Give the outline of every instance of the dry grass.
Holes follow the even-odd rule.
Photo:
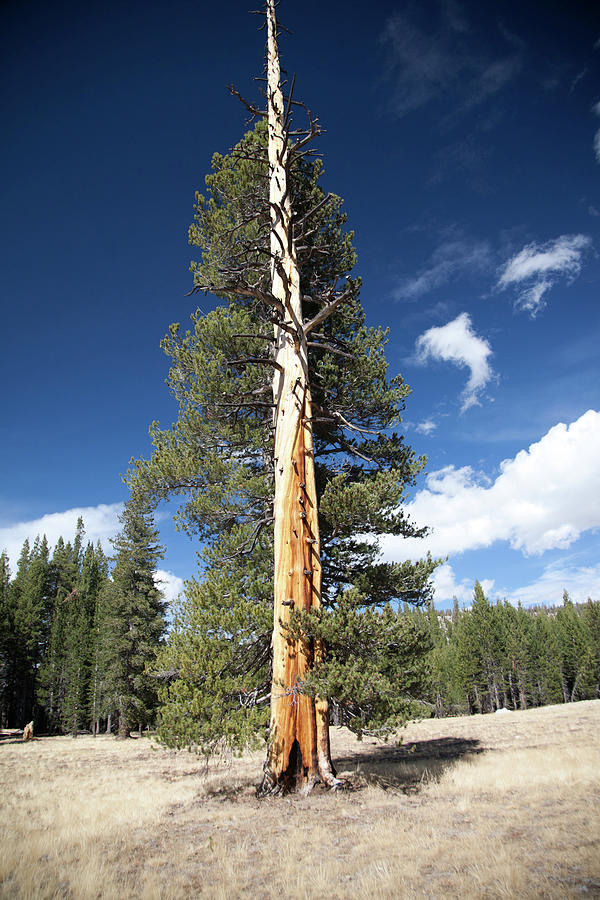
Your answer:
[[[504,897],[529,898],[600,897],[600,700],[502,715],[427,721],[408,726],[402,747],[368,740],[359,745],[345,729],[332,729],[333,751],[348,788],[335,794],[315,792],[310,798],[255,800],[253,787],[260,774],[262,753],[213,763],[207,773],[202,761],[191,755],[153,748],[148,739],[120,743],[111,738],[47,738],[27,744],[4,742],[0,747],[1,817],[0,896],[24,898],[235,898],[320,898]]]

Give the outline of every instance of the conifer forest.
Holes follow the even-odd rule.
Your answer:
[[[5,552],[0,557],[0,722],[1,728],[20,728],[33,719],[36,732],[73,734],[114,730],[123,737],[155,722],[157,697],[156,683],[146,672],[165,631],[165,606],[154,580],[155,565],[162,553],[149,510],[132,498],[121,516],[122,530],[113,542],[112,570],[109,575],[109,561],[100,544],[85,543],[84,522],[79,519],[76,537],[72,543],[59,538],[51,554],[45,537],[23,545],[13,579]]]
[[[5,553],[0,556],[0,728],[18,728],[33,719],[38,732],[71,734],[109,732],[125,735],[130,730],[157,726],[168,734],[169,706],[160,707],[159,696],[169,697],[156,662],[158,655],[170,652],[164,642],[166,627],[164,604],[151,576],[160,549],[148,513],[125,511],[123,533],[114,541],[115,564],[109,576],[109,560],[100,545],[84,544],[84,527],[82,521],[73,544],[59,540],[50,556],[45,537],[24,545],[12,580]],[[490,603],[477,581],[471,606],[438,612],[431,605],[413,610],[406,605],[396,613],[400,631],[412,636],[413,658],[403,657],[412,715],[430,717],[487,713],[504,708],[515,710],[600,697],[600,602],[574,604],[565,592],[562,605],[526,608],[503,602]],[[332,723],[348,724],[356,713],[334,698],[332,702]],[[176,624],[170,641],[182,640]],[[227,734],[227,722],[221,723],[221,734]],[[134,573],[134,558],[141,565]]]

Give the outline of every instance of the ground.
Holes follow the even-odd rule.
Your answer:
[[[209,766],[192,754],[158,749],[148,737],[121,743],[110,737],[43,738],[24,744],[7,738],[0,745],[1,835],[0,896],[24,898],[253,898],[441,898],[500,897],[531,898],[600,897],[600,700],[511,713],[416,722],[402,732],[402,745],[365,739],[361,744],[345,729],[332,728],[332,752],[346,789],[335,793],[314,792],[310,797],[257,800],[253,791],[260,778],[263,753],[212,761]]]

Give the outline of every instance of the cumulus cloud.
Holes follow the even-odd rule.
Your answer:
[[[46,535],[50,547],[53,547],[60,536],[66,541],[72,541],[75,537],[78,518],[82,518],[85,526],[86,540],[95,543],[101,541],[105,551],[110,538],[116,535],[120,527],[118,517],[124,508],[122,502],[113,504],[103,504],[93,507],[74,508],[66,511],[47,514],[35,520],[20,522],[0,528],[0,551],[6,550],[14,573],[19,554],[26,538],[32,543],[36,537]]]
[[[487,269],[491,264],[491,251],[489,243],[484,241],[461,239],[455,239],[443,243],[433,252],[426,266],[416,275],[403,281],[393,292],[396,299],[415,299],[452,280],[465,271],[481,271]]]
[[[450,564],[446,563],[436,569],[431,579],[434,592],[434,600],[438,607],[442,603],[451,604],[455,597],[461,606],[469,605],[473,598],[474,580],[464,579],[457,581],[453,568]],[[480,583],[486,596],[490,595],[495,581],[487,579],[480,579]]]
[[[154,580],[156,585],[163,593],[165,601],[170,604],[183,592],[184,586],[184,580],[173,573],[174,572],[158,569],[154,575]]]
[[[497,286],[501,289],[516,285],[524,285],[515,302],[515,308],[529,313],[533,319],[545,305],[545,295],[559,277],[565,277],[571,283],[581,272],[583,254],[591,245],[591,237],[580,234],[575,235],[563,235],[544,244],[530,243],[514,256],[502,267]]]
[[[470,377],[461,395],[462,396],[462,412],[479,403],[479,397],[483,389],[494,375],[488,361],[492,353],[489,343],[484,339],[476,335],[472,328],[471,319],[467,313],[463,312],[455,319],[444,326],[430,328],[416,340],[416,359],[424,363],[430,359],[450,362],[470,370]]]
[[[570,425],[560,423],[552,428],[536,443],[500,464],[500,473],[493,483],[484,483],[471,468],[449,466],[428,475],[425,489],[418,492],[406,511],[418,525],[430,525],[433,533],[423,541],[385,536],[381,545],[388,561],[421,557],[428,550],[440,557],[490,546],[497,541],[507,541],[513,549],[527,555],[537,555],[552,549],[565,549],[574,543],[584,531],[600,527],[600,412],[590,410]]]

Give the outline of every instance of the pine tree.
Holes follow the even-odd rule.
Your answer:
[[[154,719],[156,704],[156,685],[154,680],[145,670],[155,656],[165,629],[165,604],[154,580],[156,563],[164,554],[163,548],[157,543],[158,533],[154,526],[150,507],[137,496],[131,496],[120,518],[122,530],[112,543],[116,553],[111,583],[106,587],[107,593],[102,599],[107,605],[103,637],[104,645],[98,653],[105,669],[105,683],[102,688],[106,702],[119,716],[119,737],[127,737],[133,727],[147,724]]]
[[[206,178],[208,200],[199,194],[189,240],[202,248],[202,260],[193,266],[195,289],[212,292],[226,302],[211,312],[192,316],[194,330],[183,335],[173,326],[163,345],[172,362],[170,384],[181,411],[173,430],[151,429],[155,450],[150,462],[138,462],[132,483],[154,498],[183,495],[177,524],[206,542],[204,581],[190,583],[162,667],[166,679],[161,736],[174,746],[192,745],[207,751],[222,740],[239,749],[267,720],[266,702],[271,705],[269,750],[263,786],[266,790],[336,783],[329,754],[328,703],[333,703],[342,720],[358,731],[388,729],[412,714],[418,679],[412,671],[421,645],[389,604],[399,601],[424,602],[434,562],[383,564],[378,561],[378,533],[413,536],[425,533],[406,519],[400,506],[423,463],[394,431],[409,391],[399,376],[388,381],[384,330],[367,328],[358,296],[360,281],[349,277],[355,258],[339,197],[325,193],[319,183],[321,168],[305,151],[319,129],[311,116],[306,134],[293,133],[279,82],[274,5],[268,0],[268,127],[259,124],[226,156],[213,156],[213,173]],[[368,638],[380,634],[370,654]]]
[[[533,613],[531,650],[535,705],[547,705],[563,702],[560,650],[556,622],[555,612],[544,608],[539,608]]]
[[[504,696],[502,672],[502,663],[504,652],[502,645],[501,606],[491,606],[485,595],[480,583],[476,580],[474,589],[472,606],[470,616],[477,661],[476,683],[480,696],[482,711],[493,710],[504,707]]]
[[[76,636],[80,630],[81,622],[80,607],[81,599],[78,593],[84,526],[79,518],[74,542],[65,543],[62,537],[58,539],[53,552],[50,568],[51,617],[47,650],[41,667],[38,691],[38,702],[42,705],[48,728],[52,731],[72,730],[72,700],[69,696],[75,689],[73,685],[77,677],[77,664],[73,657],[77,655],[80,642]],[[68,697],[68,713],[65,709],[65,697]]]
[[[5,638],[6,658],[3,665],[4,673],[4,716],[6,720],[20,726],[31,719],[38,718],[35,703],[35,696],[39,670],[47,641],[49,613],[49,576],[48,547],[46,539],[37,537],[32,548],[26,539],[19,558],[15,580],[6,586],[4,615],[8,631]]]
[[[3,551],[0,555],[0,728],[6,728],[9,724],[9,713],[11,701],[12,667],[14,631],[14,621],[10,589],[10,567],[7,553]]]
[[[588,599],[581,612],[581,617],[588,634],[590,651],[589,671],[587,679],[587,686],[588,692],[587,699],[594,699],[600,696],[600,602]]]
[[[90,708],[90,696],[93,673],[95,642],[94,624],[97,602],[107,579],[107,562],[100,545],[97,549],[89,542],[81,557],[80,569],[75,588],[64,602],[67,607],[65,645],[65,693],[62,711],[63,728],[75,737],[79,730],[94,722],[94,716]]]
[[[578,614],[566,590],[563,594],[563,606],[558,609],[556,616],[556,631],[558,640],[561,669],[561,676],[564,702],[572,702],[581,698],[585,692],[585,686],[590,677],[590,671],[593,666],[593,656],[589,639],[584,622]]]
[[[108,561],[99,542],[94,549],[93,565],[89,569],[90,594],[93,606],[90,647],[90,673],[88,699],[89,715],[93,736],[99,732],[101,719],[106,718],[110,711],[106,697],[107,670],[109,655],[105,632],[110,609],[109,596],[111,585],[108,576]]]

